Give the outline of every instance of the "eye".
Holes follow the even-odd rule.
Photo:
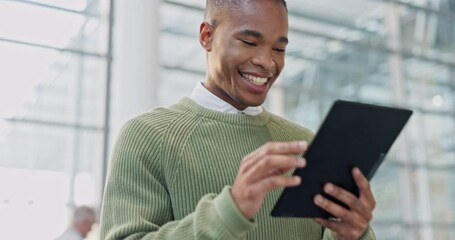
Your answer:
[[[257,44],[253,42],[246,40],[240,39],[240,41],[246,45],[251,46],[257,46]]]
[[[273,48],[273,50],[279,53],[284,53],[286,49],[284,48]]]

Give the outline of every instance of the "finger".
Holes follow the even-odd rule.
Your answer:
[[[362,201],[359,200],[359,198],[350,192],[333,184],[329,183],[327,183],[324,187],[324,191],[328,194],[334,197],[347,205],[350,209],[358,214],[363,218],[369,222],[372,218],[372,214],[370,210],[364,205]]]
[[[294,141],[290,142],[270,142],[264,145],[260,148],[259,149],[258,154],[263,156],[273,154],[298,154],[303,152],[307,149],[307,145],[308,145],[306,141]]]
[[[315,218],[314,221],[315,221],[321,225],[332,230],[332,231],[343,235],[342,233],[345,231],[346,227],[344,224],[338,221],[333,221],[325,219],[319,218]]]
[[[284,155],[268,155],[254,161],[250,161],[242,164],[241,167],[241,173],[245,173],[251,171],[252,168],[261,168],[261,171],[265,171],[268,173],[274,172],[272,173],[280,172],[281,174],[286,172],[294,168],[298,168],[306,166],[306,161],[304,158],[292,156]],[[268,161],[277,161],[275,165]],[[258,170],[253,170],[256,171]]]
[[[256,194],[259,194],[267,192],[275,188],[288,187],[296,186],[300,184],[302,179],[298,176],[274,176],[262,180],[253,185],[252,191],[250,192],[256,192]]]
[[[277,175],[282,175],[287,173],[288,172],[290,171],[281,170],[283,169],[279,169],[277,170],[273,170],[269,171],[267,175],[264,176],[267,177]]]
[[[275,155],[267,156],[257,163],[248,167],[249,168],[244,174],[248,181],[256,181],[270,176],[269,172],[286,172],[291,170],[291,169],[304,167],[306,165],[306,161],[302,158],[296,158],[291,156]]]
[[[317,194],[314,199],[314,203],[326,211],[330,213],[342,223],[348,226],[350,230],[356,231],[360,231],[364,230],[368,226],[369,220],[365,219],[360,215],[353,212],[323,197],[319,194]],[[333,223],[328,226],[335,226]]]
[[[315,204],[330,213],[334,216],[343,220],[350,219],[352,219],[356,216],[353,214],[347,209],[325,198],[321,195],[317,193],[313,200]]]
[[[373,195],[369,181],[366,178],[361,172],[359,168],[355,167],[352,172],[355,181],[357,186],[358,186],[359,190],[360,199],[365,206],[372,210],[375,208],[376,203]]]
[[[319,218],[316,218],[313,220],[325,227],[330,229],[334,232],[336,233],[337,237],[336,239],[359,239],[360,236],[364,233],[367,228],[368,225],[348,226],[344,223],[341,221],[336,221]]]
[[[269,142],[265,144],[258,149],[247,155],[242,161],[241,165],[245,166],[244,167],[244,171],[246,170],[266,156],[271,155],[283,154],[284,155],[296,154],[300,154],[307,150],[307,142],[303,141],[294,141],[292,142]]]

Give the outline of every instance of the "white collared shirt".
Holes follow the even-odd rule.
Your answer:
[[[84,238],[79,232],[72,228],[68,228],[64,233],[54,240],[83,240]]]
[[[259,115],[264,109],[260,106],[254,107],[250,106],[242,110],[239,110],[234,107],[209,91],[205,87],[202,82],[198,82],[195,87],[190,97],[194,101],[200,105],[206,108],[217,111],[228,113],[240,114],[253,115]]]

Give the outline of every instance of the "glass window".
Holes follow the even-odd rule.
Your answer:
[[[2,237],[6,239],[53,239],[63,232],[68,225],[72,207],[79,205],[88,205],[96,208],[100,207],[102,186],[104,137],[107,133],[105,123],[105,110],[108,52],[107,36],[109,1],[98,0],[86,1],[63,1],[44,0],[40,1],[0,1],[0,104],[0,224],[2,224]]]

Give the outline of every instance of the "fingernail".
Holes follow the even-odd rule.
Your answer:
[[[360,174],[361,173],[359,169],[358,169],[356,166],[353,170],[355,174]]]
[[[298,158],[299,165],[305,166],[304,165],[306,164],[306,160],[303,158]]]
[[[300,148],[304,148],[306,145],[306,141],[300,141],[298,144]]]
[[[325,191],[328,193],[332,193],[334,189],[333,185],[329,183],[328,183],[325,188]]]
[[[320,195],[316,195],[315,199],[315,203],[319,205],[321,205],[323,203],[323,199]]]
[[[296,177],[295,175],[294,180],[296,184],[300,184],[301,180],[301,178],[297,176]]]

